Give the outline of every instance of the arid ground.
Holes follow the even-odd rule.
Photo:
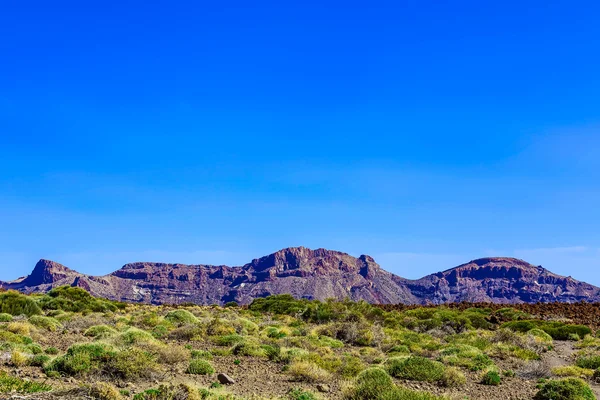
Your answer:
[[[25,295],[11,291],[0,293],[0,398],[29,399],[231,399],[377,399],[394,400],[481,399],[591,400],[600,394],[600,340],[595,336],[595,305],[536,305],[508,307],[480,304],[429,307],[373,306],[363,302],[320,302],[294,299],[285,295],[258,299],[246,308],[232,303],[225,306],[156,306],[120,303],[91,297],[84,289],[63,287],[44,295]]]

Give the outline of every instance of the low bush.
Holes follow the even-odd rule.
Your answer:
[[[0,313],[0,322],[11,322],[13,319],[12,315],[11,315],[7,313]]]
[[[13,351],[11,355],[11,359],[10,359],[13,366],[17,367],[21,367],[27,365],[29,362],[29,357],[21,352],[19,351]]]
[[[55,318],[38,315],[35,315],[29,318],[29,322],[33,325],[39,328],[47,330],[53,332],[57,331],[58,329],[62,329],[62,325]]]
[[[8,375],[6,372],[0,371],[0,393],[18,393],[25,394],[42,392],[46,392],[52,390],[52,387],[49,385],[32,381],[26,381],[19,378]]]
[[[149,353],[134,347],[119,352],[111,356],[102,369],[111,376],[117,376],[127,380],[131,380],[143,378],[151,376],[157,369],[155,358]]]
[[[481,383],[485,385],[498,386],[501,382],[501,377],[499,373],[495,371],[488,371],[488,372],[484,374],[482,378]]]
[[[18,335],[25,336],[30,336],[32,331],[36,329],[30,323],[22,322],[12,322],[7,325],[7,331]]]
[[[207,361],[202,359],[192,359],[190,362],[188,367],[186,371],[189,374],[200,375],[204,375],[213,374],[215,371],[211,364]]]
[[[374,367],[365,370],[358,375],[356,379],[355,386],[348,397],[352,399],[359,400],[377,399],[382,393],[390,391],[395,387],[392,379],[386,371],[380,368]]]
[[[42,354],[38,354],[40,355],[36,355],[29,360],[29,365],[44,368],[49,361],[50,361],[50,357],[46,355]]]
[[[536,338],[540,339],[540,341],[551,344],[553,342],[553,338],[549,334],[542,330],[537,328],[536,328],[529,330],[527,333],[532,336]]]
[[[236,334],[228,334],[230,335],[221,336],[214,339],[215,344],[219,346],[231,346],[235,344],[240,343],[244,341],[244,337],[240,335]]]
[[[425,392],[412,391],[395,385],[390,377],[383,369],[377,368],[369,368],[361,373],[357,378],[354,386],[345,394],[345,398],[351,400],[443,400],[444,398]]]
[[[55,372],[67,375],[81,375],[89,373],[96,370],[100,370],[105,364],[112,359],[116,353],[111,347],[105,344],[97,343],[92,344],[79,344],[71,346],[68,350],[66,354],[53,360],[45,369],[46,373]]]
[[[309,361],[294,361],[289,365],[288,372],[294,380],[298,381],[302,381],[314,383],[321,383],[329,381],[331,377],[330,373],[325,370],[317,365],[313,362]]]
[[[13,290],[0,293],[0,313],[10,314],[14,316],[21,315],[31,316],[34,315],[38,315],[42,313],[42,311],[40,307],[34,299],[30,297]]]
[[[170,385],[162,385],[156,389],[149,389],[137,394],[133,398],[133,400],[199,400],[208,398],[211,394],[211,393],[205,389],[199,389],[186,384],[179,384],[178,386]],[[229,400],[231,396],[220,396],[216,399]]]
[[[235,345],[232,350],[232,354],[236,355],[245,356],[265,357],[266,353],[264,349],[259,345],[255,343],[249,342],[244,341]]]
[[[89,328],[84,332],[84,336],[92,337],[96,339],[102,339],[113,336],[118,332],[113,328],[107,325],[96,325]]]
[[[444,371],[444,365],[439,362],[431,360],[427,358],[416,356],[405,358],[391,358],[386,363],[388,373],[392,376],[398,378],[419,381],[430,381],[428,382],[438,381],[442,378]]]
[[[577,358],[575,364],[578,367],[588,369],[596,369],[600,368],[600,355],[582,355],[578,357]]]
[[[150,343],[156,343],[156,340],[152,334],[139,328],[132,327],[123,332],[118,336],[117,341],[123,344],[128,345],[138,345]]]
[[[458,368],[450,367],[445,369],[440,380],[441,384],[446,387],[456,387],[464,385],[466,382],[466,378],[464,374]]]
[[[573,334],[577,334],[578,337],[582,338],[589,334],[592,334],[592,330],[588,326],[567,324],[556,321],[526,320],[524,320],[526,321],[515,321],[504,323],[501,327],[524,333],[537,328],[545,332],[556,340],[572,340]]]
[[[318,400],[318,398],[311,392],[298,388],[293,388],[287,393],[287,397],[291,400]]]
[[[557,367],[552,369],[552,373],[557,376],[562,377],[571,377],[588,378],[594,375],[594,369],[587,369],[576,366],[563,366],[561,367]]]
[[[114,387],[114,386],[107,382],[97,382],[90,386],[89,385],[88,395],[94,399],[101,400],[121,400],[123,397],[118,389]]]
[[[158,362],[162,364],[167,364],[172,365],[177,364],[183,362],[187,362],[191,359],[191,355],[189,351],[185,348],[181,346],[173,345],[162,345],[155,346],[152,350],[156,357]]]
[[[549,365],[544,361],[533,361],[525,364],[525,366],[517,372],[517,375],[525,379],[532,380],[536,380],[543,379],[547,378],[551,376],[551,369]]]
[[[588,385],[582,380],[575,378],[570,378],[562,380],[553,380],[547,381],[539,385],[539,390],[533,400],[595,400],[596,398]]]
[[[48,347],[47,349],[46,347],[45,353],[51,355],[55,355],[59,354],[59,350],[57,348],[53,347]]]
[[[230,322],[224,320],[220,318],[213,318],[209,323],[206,329],[207,334],[211,336],[224,336],[236,334],[236,330],[235,329]]]
[[[63,286],[51,290],[44,296],[40,298],[39,303],[42,308],[48,310],[61,310],[69,312],[100,312],[115,311],[123,309],[127,306],[123,303],[92,297],[85,289],[77,287]]]
[[[170,312],[165,315],[165,320],[166,320],[178,326],[189,324],[197,323],[198,319],[190,312],[186,310],[182,309],[178,309]]]

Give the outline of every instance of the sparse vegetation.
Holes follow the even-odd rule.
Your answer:
[[[535,395],[534,400],[594,400],[596,399],[591,389],[583,380],[575,378],[569,378],[562,380],[551,380],[540,384],[538,393]]]
[[[17,377],[11,376],[6,373],[7,372],[0,371],[0,393],[20,393],[25,394],[42,392],[46,392],[52,390],[52,387],[47,384],[29,381],[24,380]]]
[[[430,360],[426,358],[417,356],[405,358],[393,358],[387,361],[387,370],[390,375],[398,378],[419,381],[438,381],[443,378],[444,371],[444,367],[442,363]]]
[[[226,307],[185,305],[173,306],[128,305],[91,297],[81,288],[57,288],[47,294],[26,295],[9,291],[0,293],[3,299],[0,321],[0,351],[5,355],[0,368],[17,369],[37,378],[42,370],[46,377],[39,384],[41,388],[69,386],[86,396],[97,399],[234,399],[241,385],[223,385],[217,381],[217,373],[234,371],[233,375],[251,373],[261,380],[261,370],[281,375],[278,381],[286,389],[277,396],[294,400],[339,398],[341,392],[346,399],[419,400],[437,400],[442,398],[425,391],[414,391],[393,382],[414,381],[411,385],[453,391],[472,390],[473,384],[496,385],[516,382],[529,388],[530,398],[537,390],[542,396],[581,391],[581,381],[571,378],[595,379],[600,369],[600,339],[587,333],[589,328],[558,318],[552,321],[537,319],[535,314],[511,308],[478,307],[454,308],[449,306],[393,308],[374,306],[364,302],[296,300],[286,295],[257,299],[248,307],[231,304]],[[569,345],[577,351],[574,364],[551,368],[545,363],[545,354],[561,340],[572,340]],[[37,390],[34,382],[1,373],[15,391]],[[178,382],[187,374],[186,379],[207,379],[207,389],[184,385],[162,385],[157,382]],[[551,377],[568,379],[544,381],[536,391],[533,381]]]

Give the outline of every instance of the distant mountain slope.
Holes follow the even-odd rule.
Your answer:
[[[365,255],[355,258],[345,253],[323,249],[311,250],[303,247],[287,248],[255,260],[241,267],[173,264],[142,262],[128,264],[108,275],[99,277],[81,274],[53,261],[39,260],[30,276],[11,282],[0,282],[1,287],[29,292],[45,292],[54,287],[69,285],[83,287],[94,295],[118,300],[158,304],[191,302],[201,304],[222,304],[230,300],[245,304],[256,298],[274,294],[290,293],[296,297],[323,300],[330,298],[360,300],[376,303],[436,304],[461,301],[486,301],[499,303],[542,302],[557,301],[565,302],[588,301],[600,301],[600,288],[552,273],[544,269],[514,258],[486,258],[472,261],[452,269],[427,276],[417,280],[408,280],[385,271],[370,257]]]
[[[428,299],[433,303],[458,302],[462,301],[479,302],[531,303],[557,301],[561,302],[600,301],[600,288],[568,277],[559,276],[539,266],[532,265],[522,260],[511,258],[497,257],[478,259],[448,270],[427,276],[418,280],[408,282],[408,287],[415,296],[421,299]]]

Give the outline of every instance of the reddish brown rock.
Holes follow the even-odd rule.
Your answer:
[[[54,287],[67,285],[83,287],[94,295],[125,301],[158,304],[191,302],[201,304],[223,304],[229,301],[247,304],[255,298],[275,294],[289,293],[295,297],[324,300],[328,298],[363,300],[373,303],[434,304],[465,301],[498,303],[600,301],[600,288],[552,273],[544,269],[513,258],[487,258],[475,260],[452,269],[427,276],[418,280],[408,280],[384,271],[370,256],[353,257],[345,253],[323,249],[312,250],[302,247],[284,249],[240,267],[174,264],[142,262],[128,264],[112,274],[100,277],[84,275],[52,261],[40,260],[30,276],[12,282],[0,283],[1,287],[29,292],[45,292]]]

